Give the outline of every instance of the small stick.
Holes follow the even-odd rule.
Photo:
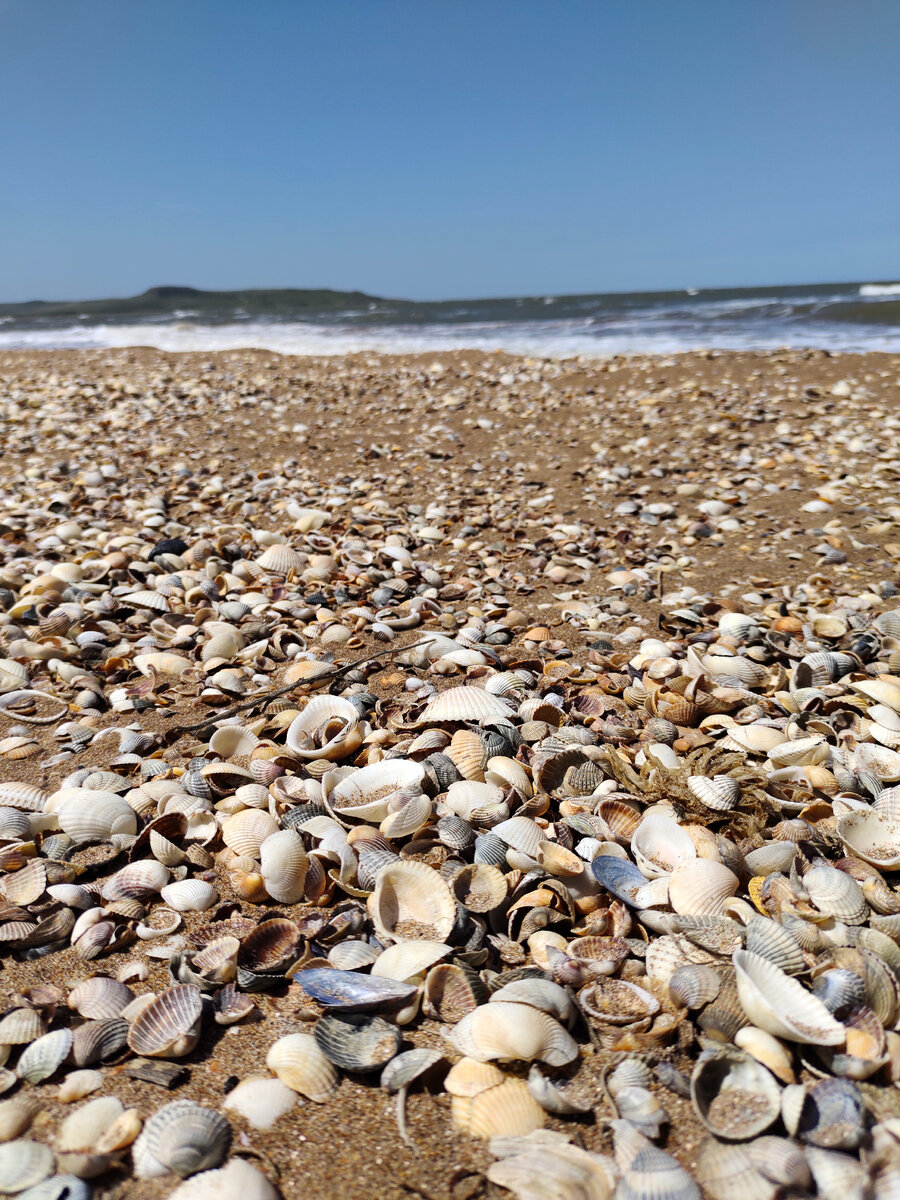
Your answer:
[[[174,727],[166,731],[166,737],[171,738],[173,734],[180,736],[186,733],[193,733],[252,708],[264,707],[274,700],[302,687],[313,687],[332,680],[357,667],[367,663],[427,644],[430,639],[425,638],[407,645],[380,651],[369,656],[336,666],[327,672],[308,680],[301,680],[290,683],[267,693],[262,694],[218,712],[200,722]]]

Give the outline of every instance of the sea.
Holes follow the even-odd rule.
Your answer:
[[[0,349],[104,348],[143,345],[170,351],[212,351],[256,347],[288,354],[335,355],[357,352],[414,353],[443,350],[470,349],[560,358],[679,352],[696,349],[764,349],[812,347],[836,351],[900,351],[900,281],[774,287],[580,295],[556,295],[418,303],[367,298],[340,311],[289,310],[282,303],[276,311],[248,311],[225,300],[217,308],[192,309],[189,302],[166,313],[138,317],[114,312],[67,313],[64,318],[35,314],[0,316]]]

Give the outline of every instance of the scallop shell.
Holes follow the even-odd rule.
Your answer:
[[[16,1073],[20,1078],[33,1085],[39,1083],[53,1075],[66,1059],[72,1049],[73,1037],[72,1031],[68,1029],[58,1029],[44,1035],[28,1045],[20,1057],[16,1067]]]
[[[551,1016],[527,1005],[500,1002],[480,1006],[463,1018],[448,1036],[459,1052],[482,1063],[497,1060],[539,1060],[554,1066],[564,1066],[578,1056],[578,1046],[561,1025]]]
[[[720,916],[725,913],[727,902],[738,891],[739,878],[722,863],[704,859],[692,859],[676,867],[669,879],[669,902],[674,911],[679,914]]]
[[[303,760],[312,761],[324,759],[334,761],[352,752],[361,744],[363,735],[360,729],[359,711],[349,700],[331,695],[320,695],[311,699],[298,717],[293,720],[287,730],[286,743],[292,755]]]
[[[379,1070],[399,1052],[402,1041],[400,1030],[380,1017],[362,1013],[333,1013],[320,1018],[316,1024],[313,1036],[320,1050],[332,1064],[352,1073],[366,1073]]]
[[[764,958],[746,951],[737,951],[734,955],[738,994],[743,1011],[750,1022],[776,1037],[805,1044],[834,1046],[844,1044],[845,1028],[833,1018],[822,1002]]]
[[[261,873],[269,896],[275,901],[285,904],[295,904],[303,898],[308,864],[308,858],[301,838],[294,830],[286,829],[272,834],[263,842],[260,852]]]
[[[19,1193],[39,1183],[53,1172],[55,1156],[49,1147],[34,1141],[22,1139],[8,1142],[0,1145],[0,1192],[9,1193]]]
[[[199,988],[179,983],[163,992],[144,1008],[131,1025],[127,1038],[128,1046],[134,1053],[148,1057],[181,1057],[193,1051],[199,1038],[202,1019],[202,1003]]]
[[[338,1074],[331,1062],[322,1052],[313,1036],[305,1033],[293,1033],[278,1039],[269,1049],[265,1065],[284,1083],[294,1091],[317,1103],[324,1103],[336,1088],[338,1084]]]
[[[705,1126],[720,1139],[728,1141],[746,1141],[756,1137],[772,1125],[780,1116],[781,1090],[770,1072],[750,1056],[735,1050],[725,1049],[701,1056],[691,1075],[691,1097],[696,1112]]]
[[[269,1130],[284,1115],[296,1105],[297,1093],[279,1079],[264,1076],[246,1078],[228,1095],[223,1104],[223,1108],[237,1112],[255,1129]]]
[[[416,723],[418,725],[446,722],[456,723],[469,722],[488,722],[507,719],[513,715],[513,709],[497,697],[480,688],[469,686],[448,688],[431,699]]]
[[[161,890],[161,897],[165,904],[177,912],[203,911],[212,907],[219,900],[219,894],[213,885],[201,879],[184,879],[168,885]]]
[[[375,889],[369,901],[369,907],[377,935],[382,942],[389,942],[424,939],[446,942],[456,922],[456,903],[446,883],[436,871],[422,863],[409,860],[390,864],[379,870]]]
[[[230,1122],[219,1114],[188,1100],[176,1100],[157,1110],[146,1122],[134,1150],[136,1174],[139,1178],[148,1178],[147,1159],[163,1167],[163,1173],[170,1171],[183,1178],[216,1166],[225,1158],[231,1138]]]
[[[115,834],[136,834],[138,817],[127,801],[114,792],[77,789],[68,789],[56,794],[59,799],[55,809],[60,829],[77,844],[108,840]]]

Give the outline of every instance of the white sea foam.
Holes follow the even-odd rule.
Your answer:
[[[859,296],[872,297],[900,295],[900,282],[896,283],[884,284],[869,284],[861,285],[859,289]]]

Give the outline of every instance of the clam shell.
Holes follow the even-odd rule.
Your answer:
[[[436,963],[445,958],[452,952],[451,947],[441,942],[423,939],[395,943],[378,955],[371,969],[371,976],[404,982],[417,981]]]
[[[531,977],[514,980],[503,985],[491,994],[489,1003],[508,1003],[525,1004],[550,1014],[562,1023],[571,1024],[576,1014],[576,1009],[567,991],[557,983],[542,978]]]
[[[135,812],[124,798],[113,792],[84,789],[66,789],[56,795],[60,799],[55,809],[60,829],[77,844],[108,840],[115,834],[135,834],[137,829],[137,818]]]
[[[83,1067],[118,1055],[126,1045],[129,1032],[128,1021],[120,1017],[116,1017],[87,1022],[75,1029],[72,1038],[72,1058],[77,1067]]]
[[[39,1101],[34,1097],[19,1095],[0,1102],[0,1142],[7,1142],[18,1137],[28,1128],[41,1107]]]
[[[142,1171],[139,1164],[146,1163],[148,1157],[163,1168],[163,1173],[170,1171],[183,1178],[216,1166],[225,1158],[231,1138],[230,1122],[219,1114],[188,1100],[176,1100],[157,1110],[146,1122],[134,1150],[135,1172],[139,1179],[148,1177],[146,1165]]]
[[[465,1016],[487,1001],[487,991],[478,975],[470,968],[460,963],[436,965],[428,973],[424,986],[423,1006],[427,1015],[454,1025]]]
[[[278,822],[266,811],[253,808],[248,808],[236,813],[227,819],[222,827],[222,837],[225,844],[237,854],[255,859],[259,858],[261,845],[279,830]]]
[[[227,1097],[223,1104],[223,1108],[237,1112],[254,1128],[265,1130],[272,1128],[278,1120],[295,1106],[297,1101],[297,1093],[279,1079],[262,1076],[243,1080]]]
[[[379,823],[389,816],[388,798],[400,789],[418,790],[424,779],[424,767],[419,763],[407,759],[395,758],[371,764],[333,781],[328,775],[323,782],[326,806],[330,814],[341,823],[360,821]]]
[[[379,1017],[361,1013],[341,1013],[322,1016],[315,1026],[314,1037],[317,1045],[328,1060],[336,1066],[353,1073],[366,1073],[378,1070],[386,1065],[399,1051],[403,1039],[398,1028]]]
[[[671,818],[659,812],[650,812],[643,819],[631,839],[631,847],[635,862],[642,873],[649,879],[671,874],[678,867],[691,860],[696,858],[696,848],[689,834]]]
[[[219,900],[219,894],[213,885],[201,879],[184,879],[168,885],[160,892],[163,902],[177,912],[203,911],[213,906]]]
[[[485,913],[497,908],[504,902],[507,896],[507,882],[501,871],[495,866],[484,863],[474,863],[464,867],[457,872],[452,881],[452,890],[459,903],[472,912]]]
[[[189,985],[177,984],[162,993],[141,1011],[130,1027],[127,1040],[129,1048],[135,1053],[147,1057],[181,1057],[191,1052],[199,1039],[202,1017],[202,1001],[199,989]]]
[[[454,1126],[459,1130],[473,1137],[487,1139],[500,1136],[523,1137],[541,1127],[544,1122],[544,1110],[531,1094],[526,1081],[505,1077],[501,1083],[475,1096],[453,1096],[451,1104],[451,1115]]]
[[[874,811],[858,811],[847,814],[838,820],[837,831],[848,853],[883,870],[893,871],[900,869],[900,822],[881,815]]]
[[[0,1192],[9,1193],[19,1193],[39,1183],[53,1172],[55,1160],[54,1155],[50,1148],[38,1142],[23,1139],[0,1144]]]
[[[362,743],[359,712],[349,700],[331,695],[320,695],[309,700],[300,715],[293,720],[287,730],[286,744],[292,755],[306,761],[311,761],[324,759],[334,761],[350,753]]]
[[[305,1033],[293,1033],[279,1039],[269,1048],[265,1065],[284,1083],[294,1091],[317,1103],[324,1103],[336,1088],[338,1084],[338,1074],[331,1062],[322,1052],[313,1036]]]
[[[656,1015],[660,1009],[659,1001],[648,991],[629,981],[617,979],[603,979],[590,984],[579,993],[579,1003],[585,1013],[605,1025],[621,1025],[632,1024]]]
[[[416,723],[422,725],[439,723],[488,722],[506,719],[513,715],[513,709],[499,698],[480,688],[468,686],[450,688],[433,697],[429,702]]]
[[[711,967],[701,964],[690,963],[676,969],[669,979],[669,994],[673,1002],[680,1007],[691,1009],[699,1008],[715,999],[721,987],[720,975]]]
[[[80,1099],[103,1086],[104,1079],[101,1071],[86,1069],[69,1072],[57,1090],[57,1099],[62,1103],[69,1103],[75,1100]]]
[[[44,1035],[27,1046],[20,1057],[16,1067],[16,1073],[20,1078],[33,1085],[39,1083],[53,1075],[69,1055],[73,1044],[73,1035],[70,1029],[58,1029]]]
[[[692,859],[676,867],[669,878],[669,902],[674,911],[679,914],[720,916],[725,913],[727,902],[738,890],[739,878],[722,863],[704,859]]]
[[[101,894],[104,900],[113,901],[127,898],[132,899],[139,899],[153,895],[161,891],[169,881],[169,872],[165,865],[153,858],[131,863],[116,873],[104,884]]]
[[[741,793],[740,783],[725,774],[711,777],[699,776],[690,776],[687,782],[691,793],[705,806],[715,811],[725,812],[730,811],[738,805]]]
[[[746,951],[736,951],[733,958],[736,973],[738,994],[743,1011],[750,1022],[774,1036],[789,1041],[807,1044],[834,1046],[844,1044],[845,1028],[835,1021],[822,1002],[764,958]]]
[[[392,942],[423,939],[445,942],[454,928],[456,920],[456,902],[446,883],[437,872],[423,863],[408,860],[386,865],[378,873],[375,889],[369,901],[369,907],[377,935],[382,942]]]
[[[750,1056],[735,1050],[725,1049],[701,1056],[694,1069],[691,1078],[691,1097],[696,1112],[705,1126],[720,1139],[727,1141],[746,1141],[756,1137],[772,1125],[780,1116],[781,1091],[772,1074]]]
[[[221,1169],[203,1172],[184,1182],[171,1193],[169,1200],[278,1200],[278,1192],[263,1174],[244,1159],[234,1157]]]
[[[285,904],[295,904],[304,897],[308,859],[302,840],[294,830],[286,829],[272,834],[262,843],[260,854],[260,866],[267,893],[275,901]]]
[[[831,866],[813,866],[803,877],[802,884],[812,904],[822,913],[850,925],[859,925],[865,922],[869,914],[869,909],[859,884],[850,875]]]
[[[745,949],[767,960],[789,975],[797,974],[805,969],[806,963],[801,948],[789,931],[782,925],[772,919],[761,916],[753,916],[745,927]]]
[[[553,1066],[564,1066],[578,1056],[578,1046],[561,1025],[551,1016],[527,1005],[500,1002],[480,1006],[463,1018],[448,1036],[453,1044],[460,1053],[482,1062],[505,1060],[543,1061]]]

